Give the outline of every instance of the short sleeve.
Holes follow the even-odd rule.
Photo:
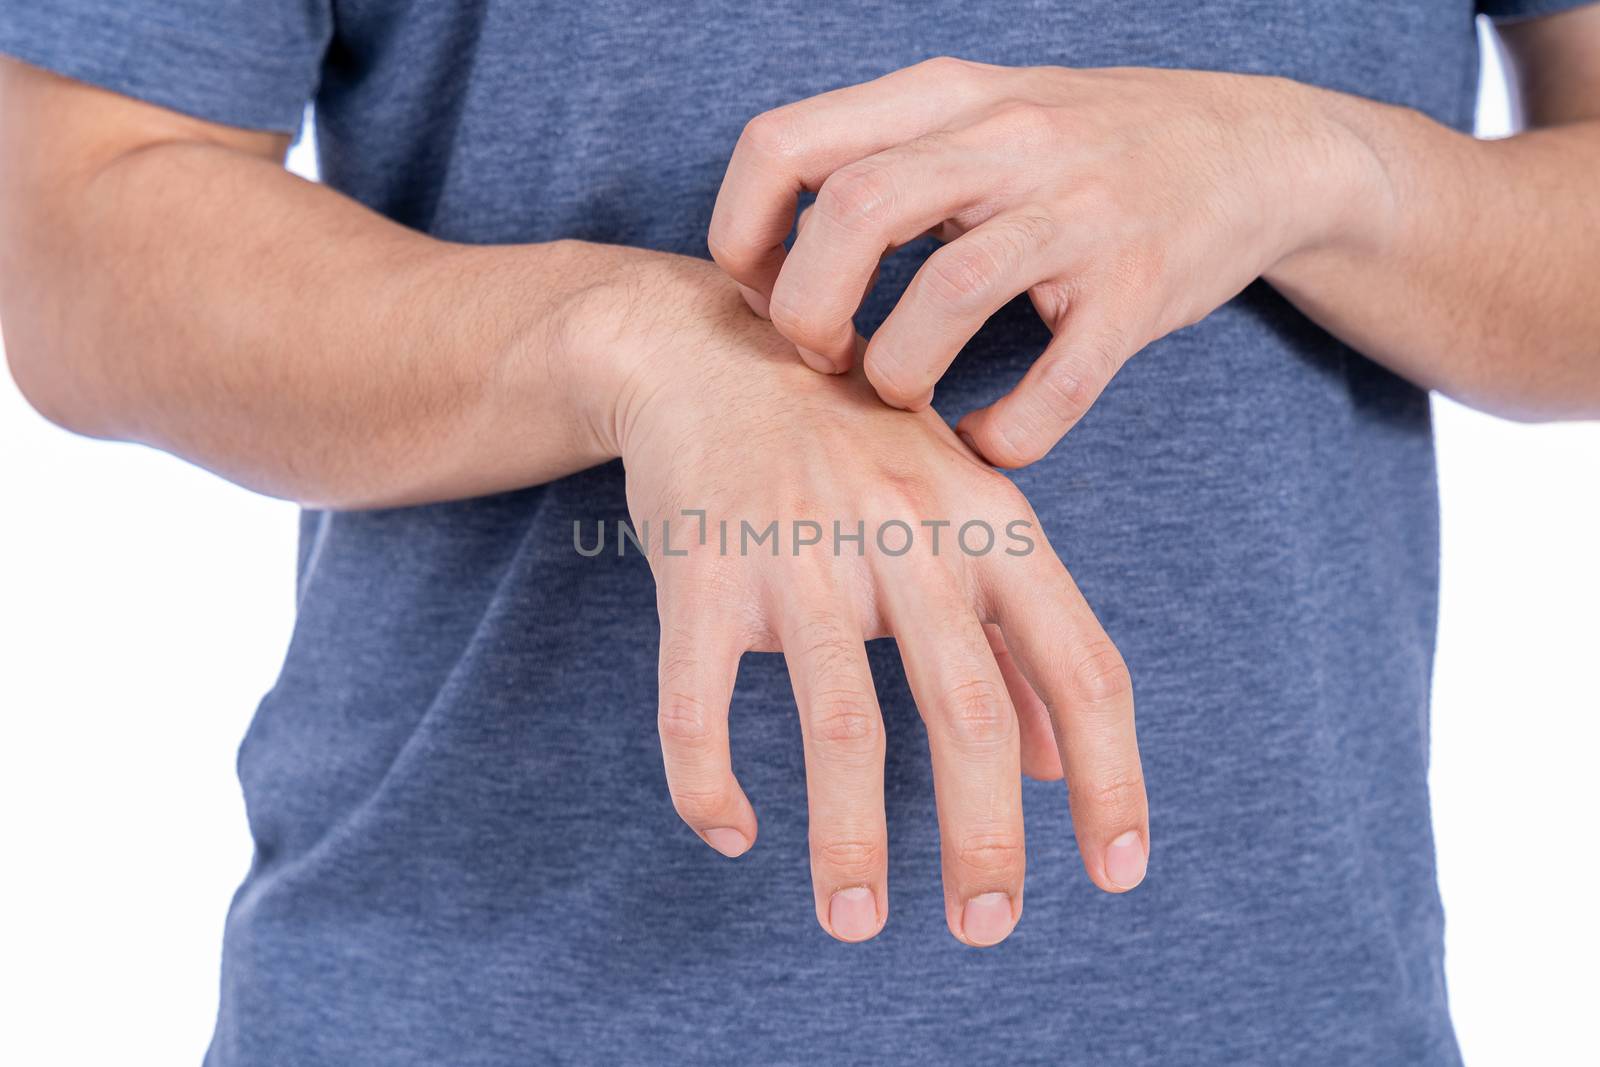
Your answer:
[[[1594,2],[1596,0],[1477,0],[1477,11],[1492,18],[1509,20],[1549,15],[1582,7]]]
[[[329,0],[25,0],[0,5],[0,53],[50,71],[206,120],[241,127],[293,133],[316,90],[333,25]]]

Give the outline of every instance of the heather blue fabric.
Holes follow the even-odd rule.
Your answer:
[[[1260,285],[1134,360],[1062,448],[1016,477],[1133,669],[1156,847],[1146,885],[1121,898],[1099,894],[1082,875],[1060,784],[1028,784],[1028,910],[1013,938],[992,951],[963,949],[945,933],[927,747],[891,643],[871,649],[887,726],[893,917],[881,938],[859,947],[833,943],[812,917],[800,740],[781,658],[747,656],[732,711],[735,764],[762,818],[758,847],[736,863],[717,857],[677,821],[666,796],[654,726],[655,612],[650,574],[640,557],[581,559],[571,548],[571,523],[625,515],[619,465],[491,499],[383,512],[303,515],[298,624],[279,682],[262,703],[238,758],[257,855],[228,918],[212,1065],[665,1063],[1452,1064],[1459,1060],[1447,1013],[1426,777],[1437,571],[1435,481],[1427,397],[1339,344]],[[219,122],[292,130],[313,93],[326,181],[406,225],[464,242],[579,238],[700,254],[717,183],[739,128],[756,112],[946,52],[1006,64],[1145,65],[1269,72],[1412,106],[1456,127],[1469,123],[1477,60],[1470,0],[860,1],[786,6],[707,0],[670,4],[261,0],[9,4],[0,18],[0,50]],[[1046,337],[1024,301],[997,316],[941,385],[940,409],[954,417],[1019,377]],[[860,322],[870,331],[927,248],[892,259]],[[1494,1],[1497,16],[1568,5]]]

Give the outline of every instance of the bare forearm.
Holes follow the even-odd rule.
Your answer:
[[[1581,121],[1496,141],[1478,141],[1439,125],[1415,112],[1321,92],[1318,105],[1370,151],[1378,179],[1370,206],[1339,239],[1291,256],[1267,273],[1268,280],[1310,317],[1358,350],[1414,382],[1494,412],[1520,418],[1592,417],[1600,412],[1600,304],[1594,284],[1600,276],[1600,204],[1595,200],[1593,175],[1600,172],[1600,121]]]
[[[563,342],[563,309],[620,251],[574,243],[486,248],[448,244],[405,230],[332,191],[289,175],[273,162],[219,145],[182,140],[150,144],[83,172],[36,171],[30,180],[60,183],[56,189],[8,191],[1,311],[13,372],[30,399],[53,419],[86,434],[142,442],[173,452],[253,488],[310,504],[344,507],[389,505],[465,496],[539,483],[611,458],[606,422],[611,369],[572,357]]]

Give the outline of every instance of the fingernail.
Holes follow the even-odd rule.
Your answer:
[[[757,291],[741,284],[736,283],[742,295],[755,314],[765,319],[770,319],[770,309],[768,299]]]
[[[874,892],[864,887],[851,887],[834,893],[830,901],[829,924],[834,935],[846,941],[861,941],[872,937],[879,926]]]
[[[737,830],[725,826],[704,831],[703,836],[706,842],[723,855],[732,858],[739,856],[750,848],[750,840]]]
[[[820,354],[802,347],[797,346],[797,350],[805,363],[812,369],[821,373],[833,375],[841,372],[832,362]]]
[[[1127,831],[1114,840],[1106,850],[1105,865],[1108,880],[1121,889],[1130,889],[1135,887],[1144,879],[1147,865],[1147,856],[1143,842],[1136,831]]]
[[[962,931],[967,940],[976,945],[985,946],[996,944],[1007,936],[1013,927],[1012,908],[1010,897],[1004,893],[994,892],[974,897],[965,904],[962,916]]]

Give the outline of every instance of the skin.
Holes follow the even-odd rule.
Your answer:
[[[791,345],[746,308],[732,282],[705,260],[575,242],[499,247],[458,246],[403,229],[331,190],[283,171],[284,137],[211,125],[7,61],[0,71],[0,314],[12,374],[35,408],[71,430],[162,447],[248,487],[321,508],[383,508],[526,487],[620,456],[636,526],[691,505],[742,516],[895,517],[1033,521],[1039,549],[1025,559],[916,551],[903,557],[653,558],[663,625],[660,730],[672,802],[711,846],[735,856],[755,841],[756,821],[728,765],[726,717],[734,664],[746,648],[781,650],[789,657],[806,744],[813,876],[822,928],[845,941],[873,936],[888,916],[880,724],[862,642],[880,634],[899,637],[934,754],[950,930],[969,945],[994,944],[1020,915],[1024,866],[1019,769],[1054,778],[1074,772],[1074,816],[1089,877],[1113,893],[1143,878],[1150,835],[1127,671],[1011,483],[978,461],[935,415],[885,408],[860,378],[817,377],[798,363]]]
[[[650,542],[662,625],[659,720],[669,787],[681,816],[719,851],[738,856],[756,839],[756,817],[733,774],[728,751],[727,710],[739,657],[746,650],[785,652],[799,709],[807,768],[813,877],[819,922],[841,940],[859,940],[877,933],[887,916],[887,841],[883,801],[884,732],[863,641],[894,635],[928,733],[937,793],[948,927],[968,945],[989,945],[1006,937],[1021,913],[1024,867],[1020,770],[1059,777],[1049,706],[1069,781],[1078,840],[1091,878],[1109,890],[1129,889],[1143,877],[1148,829],[1128,672],[1012,482],[977,460],[933,411],[900,412],[880,404],[860,375],[819,377],[798,364],[792,347],[748,311],[733,288],[720,280],[695,308],[656,312],[676,319],[672,349],[702,354],[680,374],[655,379],[628,396],[619,419],[619,450],[627,462],[629,507],[636,530],[675,520],[684,557],[666,557],[660,534]],[[701,547],[681,509],[700,508],[714,521],[809,517],[826,526],[948,516],[958,523],[981,518],[998,531],[1019,520],[1039,542],[1027,555],[962,553],[950,529],[939,552],[923,537],[903,556],[880,551],[870,533],[862,551],[720,552],[714,531]],[[990,644],[994,631],[1003,633],[1010,684]],[[703,263],[678,262],[688,276],[714,270]],[[602,307],[628,301],[605,293]]]
[[[1337,334],[1406,376],[1496,410],[1548,415],[1596,411],[1595,217],[1585,185],[1595,165],[1596,16],[1585,11],[1507,31],[1524,70],[1529,117],[1553,128],[1485,148],[1408,113],[1275,81],[1173,72],[1004,71],[946,60],[756,120],[736,151],[710,238],[716,258],[745,288],[699,260],[574,242],[470,248],[415,234],[281,168],[286,138],[208,124],[4,61],[0,69],[0,308],[12,373],[34,406],[69,430],[161,447],[252,488],[321,508],[381,507],[453,499],[535,484],[620,456],[634,524],[659,523],[688,506],[731,517],[923,518],[1038,521],[1017,490],[982,461],[1013,465],[1043,454],[1139,344],[1206,313],[1260,273]],[[652,552],[662,626],[659,726],[673,803],[709,845],[735,856],[754,843],[757,822],[728,761],[726,714],[737,658],[747,648],[785,652],[805,738],[817,920],[842,941],[872,936],[888,916],[882,807],[882,728],[861,642],[890,633],[899,641],[934,756],[949,928],[972,946],[1003,939],[1021,913],[1024,858],[1017,772],[1067,777],[1085,870],[1100,888],[1119,892],[1142,879],[1151,841],[1126,667],[1039,531],[1038,550],[1023,558],[927,552],[738,557]],[[926,391],[1006,289],[1030,292],[1057,338],[1017,392],[961,423],[974,452],[925,407]],[[949,239],[937,282],[920,278],[862,356],[849,319],[882,254],[930,227]],[[777,251],[799,188],[827,188],[787,258]],[[896,193],[904,166],[922,167],[944,209]],[[853,121],[824,125],[813,113],[844,101]],[[980,175],[949,147],[958,144],[989,164]],[[1282,179],[1317,174],[1315,198]],[[855,194],[840,194],[840,173],[859,175]]]
[[[1275,78],[1191,71],[997,67],[943,58],[764,113],[750,121],[733,152],[707,239],[712,255],[816,371],[839,372],[854,364],[852,319],[884,256],[925,233],[943,237],[865,349],[865,374],[884,401],[908,409],[925,408],[938,378],[990,315],[1025,292],[1054,337],[1010,393],[963,418],[957,428],[991,463],[1014,468],[1040,458],[1080,419],[1123,364],[1149,342],[1199,320],[1261,277],[1334,335],[1413,382],[1501,414],[1531,419],[1600,415],[1600,304],[1591,282],[1600,271],[1600,213],[1591,177],[1600,167],[1600,6],[1505,27],[1535,130],[1503,141],[1477,141],[1410,111]],[[817,193],[786,250],[799,192]]]

